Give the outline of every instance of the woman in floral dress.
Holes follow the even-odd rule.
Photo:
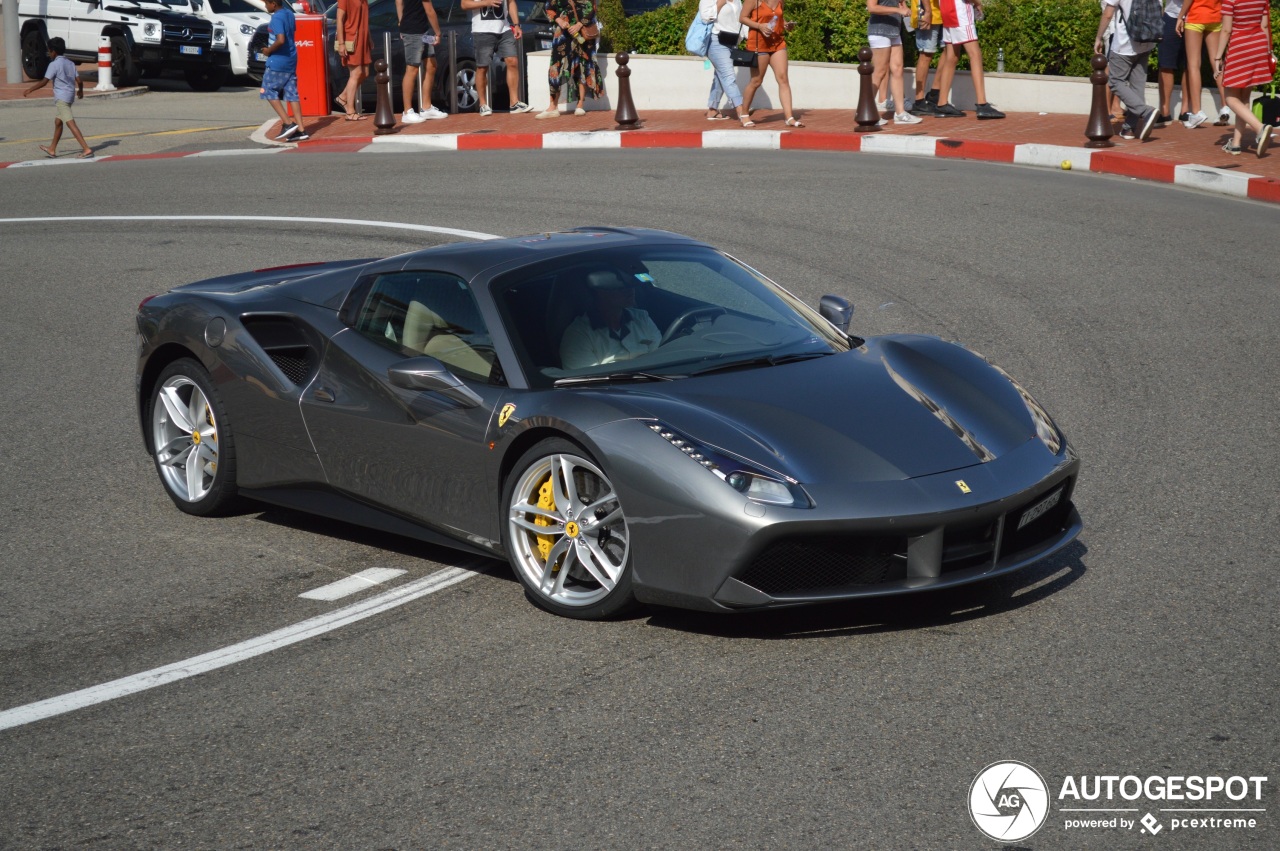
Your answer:
[[[549,107],[537,115],[537,119],[557,118],[560,114],[558,106],[561,89],[567,79],[566,104],[576,103],[575,115],[581,116],[586,114],[583,104],[584,97],[599,97],[604,93],[599,68],[595,59],[596,37],[588,37],[581,32],[582,28],[597,23],[595,0],[549,0],[546,5],[547,17],[557,26],[552,43],[548,80],[550,96]]]
[[[1261,122],[1249,108],[1251,87],[1272,81],[1276,69],[1271,51],[1270,19],[1267,0],[1223,0],[1223,18],[1222,37],[1213,64],[1215,77],[1226,90],[1226,104],[1235,115],[1233,138],[1222,148],[1229,154],[1238,154],[1242,151],[1243,131],[1247,126],[1257,134],[1256,151],[1258,157],[1265,155],[1274,128]]]

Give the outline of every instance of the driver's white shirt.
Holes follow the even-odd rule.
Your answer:
[[[623,361],[656,349],[661,341],[661,333],[645,310],[626,308],[622,330],[615,335],[607,326],[595,326],[588,315],[580,315],[571,322],[563,335],[560,348],[561,363],[563,368],[572,369]]]

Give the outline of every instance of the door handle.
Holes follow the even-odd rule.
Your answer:
[[[336,400],[336,396],[333,391],[325,387],[317,387],[313,393],[313,396],[316,400],[326,402],[333,402]]]

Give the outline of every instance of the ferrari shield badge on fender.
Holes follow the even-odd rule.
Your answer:
[[[498,423],[499,428],[503,427],[516,409],[516,405],[512,403],[509,403],[504,405],[499,414]]]
[[[967,494],[971,493],[971,489],[964,480],[957,480],[955,483],[959,489],[962,493]]]

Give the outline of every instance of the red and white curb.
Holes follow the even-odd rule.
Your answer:
[[[389,153],[445,151],[632,149],[713,149],[837,151],[986,161],[1121,176],[1170,184],[1228,196],[1280,204],[1280,179],[1132,154],[1113,149],[1095,150],[1076,147],[925,136],[755,130],[667,131],[652,130],[524,133],[414,134],[310,140],[306,143],[281,145],[267,141],[266,131],[275,121],[267,122],[250,138],[273,146],[257,149],[109,156],[80,161],[71,157],[0,164],[0,168],[78,164],[172,158],[291,153],[355,152],[362,153]]]

